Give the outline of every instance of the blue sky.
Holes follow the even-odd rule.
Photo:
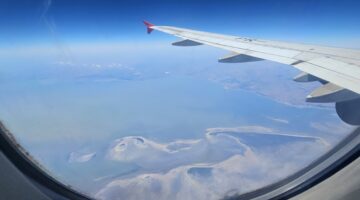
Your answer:
[[[160,25],[171,25],[227,34],[231,34],[269,39],[303,42],[355,47],[360,46],[358,35],[360,35],[360,2],[347,0],[342,1],[328,0],[298,1],[276,0],[269,1],[263,0],[230,0],[226,1],[202,0],[195,1],[185,0],[162,1],[158,0],[153,1],[139,0],[126,1],[104,0],[2,0],[0,4],[0,45],[48,43],[55,39],[60,39],[68,43],[81,42],[145,41],[149,40],[141,23],[145,19]],[[155,34],[150,40],[160,40],[168,37],[161,34]],[[54,32],[52,34],[42,16],[52,23]],[[51,5],[47,8],[49,1]]]

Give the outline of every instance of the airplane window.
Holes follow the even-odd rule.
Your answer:
[[[356,81],[360,60],[352,60],[351,55],[360,55],[359,49],[358,2],[319,1],[315,2],[291,1],[216,1],[156,1],[36,0],[25,1],[13,0],[2,0],[0,6],[0,120],[32,158],[57,179],[97,199],[216,199],[252,191],[283,179],[302,169],[330,150],[359,125],[359,104]],[[328,79],[321,73],[305,72],[309,63],[315,65],[340,63],[354,74],[354,85],[343,83],[342,79]],[[231,38],[184,31],[170,32],[179,29],[158,28],[150,23],[227,35],[237,35]],[[321,46],[343,47],[335,57],[330,57],[334,51]],[[234,51],[233,43],[246,45],[241,53]],[[276,57],[277,53],[291,54],[292,58]],[[146,33],[143,20],[150,20],[145,23],[150,34]],[[318,44],[308,48],[303,43]]]

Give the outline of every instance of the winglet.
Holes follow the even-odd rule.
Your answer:
[[[154,25],[146,21],[143,21],[143,22],[147,28],[147,33],[149,34],[155,29],[152,28]]]

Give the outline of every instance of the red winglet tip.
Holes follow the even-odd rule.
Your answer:
[[[147,28],[147,33],[149,34],[155,29],[150,28],[153,26],[154,26],[154,25],[144,20],[143,22]]]

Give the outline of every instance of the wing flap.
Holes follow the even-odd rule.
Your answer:
[[[358,98],[360,98],[358,94],[351,91],[338,86],[332,83],[328,83],[313,91],[310,95],[307,96],[307,102],[325,103],[340,102],[351,100]]]
[[[320,58],[305,62],[301,62],[293,65],[295,67],[302,71],[303,71],[319,78],[335,84],[343,88],[346,88],[356,93],[360,94],[360,82],[359,78],[353,75],[359,72],[360,68],[354,68],[348,64],[328,58]],[[353,68],[353,71],[350,69]]]
[[[293,80],[297,82],[307,82],[320,81],[322,80],[317,77],[307,73],[304,72],[300,74],[295,77],[294,78]]]

